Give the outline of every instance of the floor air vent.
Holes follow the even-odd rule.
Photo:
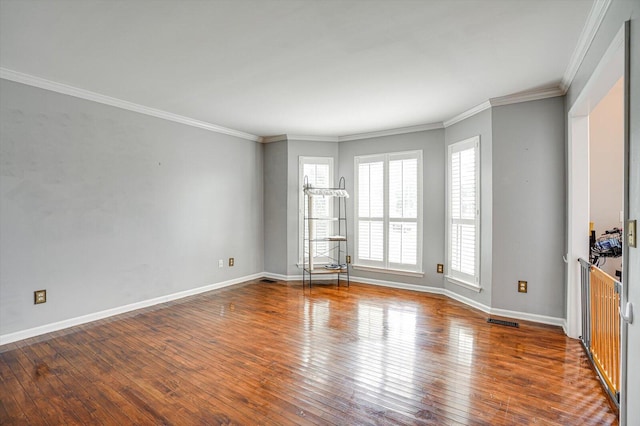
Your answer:
[[[507,326],[512,327],[519,328],[519,324],[516,322],[507,321],[503,320],[489,318],[488,320],[487,318],[487,322],[490,323]]]
[[[266,278],[264,278],[260,280],[261,282],[268,283],[276,283],[277,281],[272,279]]]

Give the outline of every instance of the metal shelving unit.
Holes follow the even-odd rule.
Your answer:
[[[308,180],[305,175],[304,186],[305,203],[309,208],[305,210],[303,229],[307,230],[308,234],[303,233],[304,260],[303,271],[303,290],[308,280],[309,287],[311,290],[313,275],[337,275],[337,283],[339,287],[341,278],[346,276],[346,284],[348,288],[350,283],[349,271],[350,257],[348,253],[347,225],[346,214],[346,201],[349,196],[345,188],[345,178],[341,177],[337,188],[314,188],[308,184]],[[314,210],[313,204],[316,197],[332,197],[336,199],[338,204],[336,217],[310,217]],[[318,238],[315,227],[318,222],[334,222],[334,230],[337,234],[326,237]],[[318,252],[315,245],[319,242],[326,243],[326,249]],[[323,258],[324,263],[315,263],[318,258]]]

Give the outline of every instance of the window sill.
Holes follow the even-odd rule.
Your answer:
[[[458,285],[462,287],[479,293],[483,290],[480,286],[464,281],[458,279],[447,275],[444,277],[446,278],[448,282]]]
[[[352,265],[353,270],[359,270],[380,273],[408,276],[415,277],[423,277],[425,273],[421,272],[406,271],[404,270],[390,269],[375,267],[359,265]]]

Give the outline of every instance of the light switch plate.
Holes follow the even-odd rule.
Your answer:
[[[629,247],[633,247],[633,248],[637,247],[637,233],[636,220],[629,220],[627,223],[627,243]]]

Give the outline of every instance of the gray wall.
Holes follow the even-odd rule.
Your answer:
[[[556,97],[542,100],[495,107],[492,112],[493,130],[493,258],[492,307],[560,318],[564,316],[565,305],[564,276],[565,265],[562,259],[565,245],[565,219],[566,197],[564,184],[565,172],[565,140],[564,97]],[[528,293],[517,293],[517,280],[528,280]]]
[[[480,195],[481,211],[481,233],[480,250],[481,254],[480,275],[481,292],[479,293],[450,282],[445,279],[445,286],[448,290],[487,306],[491,307],[492,301],[492,252],[493,230],[492,211],[493,207],[492,196],[493,198],[492,185],[493,176],[492,169],[492,158],[493,152],[492,137],[492,111],[489,109],[446,128],[445,135],[447,147],[451,144],[479,135],[480,139],[480,151],[481,174],[480,179],[481,191]],[[442,161],[446,164],[447,160],[445,149]],[[442,251],[446,251],[446,246],[442,245]],[[444,219],[441,226],[445,226]]]
[[[259,144],[8,81],[0,80],[0,334],[6,334],[144,300],[252,274],[263,271],[263,169],[262,148]],[[48,301],[42,305],[33,305],[33,290],[47,289]],[[218,269],[217,260],[235,256],[236,267]]]
[[[288,145],[287,140],[264,144],[264,266],[266,272],[284,275],[288,275],[287,264],[287,249],[288,241],[287,212],[288,194],[287,190],[288,182],[288,174],[287,161]]]
[[[345,177],[347,188],[350,194],[354,194],[354,156],[415,150],[421,149],[423,153],[423,269],[425,273],[424,277],[412,277],[358,270],[353,270],[353,275],[358,277],[442,288],[443,284],[443,275],[436,272],[436,264],[444,262],[444,243],[445,233],[443,224],[445,220],[445,169],[444,130],[427,131],[361,140],[339,142],[339,175]],[[350,247],[351,254],[354,254],[354,243],[353,198],[350,198],[347,210]]]
[[[299,157],[330,157],[334,159],[334,182],[338,182],[337,168],[338,144],[333,142],[307,141],[286,139],[286,140],[264,144],[265,226],[264,251],[265,255],[265,272],[273,273],[285,276],[293,277],[302,275],[302,271],[298,266],[298,255],[301,238],[299,234]]]
[[[631,51],[630,68],[629,145],[630,150],[629,201],[628,209],[630,218],[640,220],[640,57],[638,53],[640,45],[640,0],[613,0],[580,68],[579,69],[567,94],[566,113],[571,108],[584,88],[611,42],[625,21],[630,20],[630,39]],[[640,390],[640,366],[637,361],[640,356],[640,248],[629,248],[627,276],[625,280],[628,290],[628,298],[634,305],[636,316],[634,323],[628,327],[628,347],[627,358],[629,362],[626,381],[628,386],[626,396],[623,391],[623,405],[626,409],[626,420],[628,425],[640,424]]]

